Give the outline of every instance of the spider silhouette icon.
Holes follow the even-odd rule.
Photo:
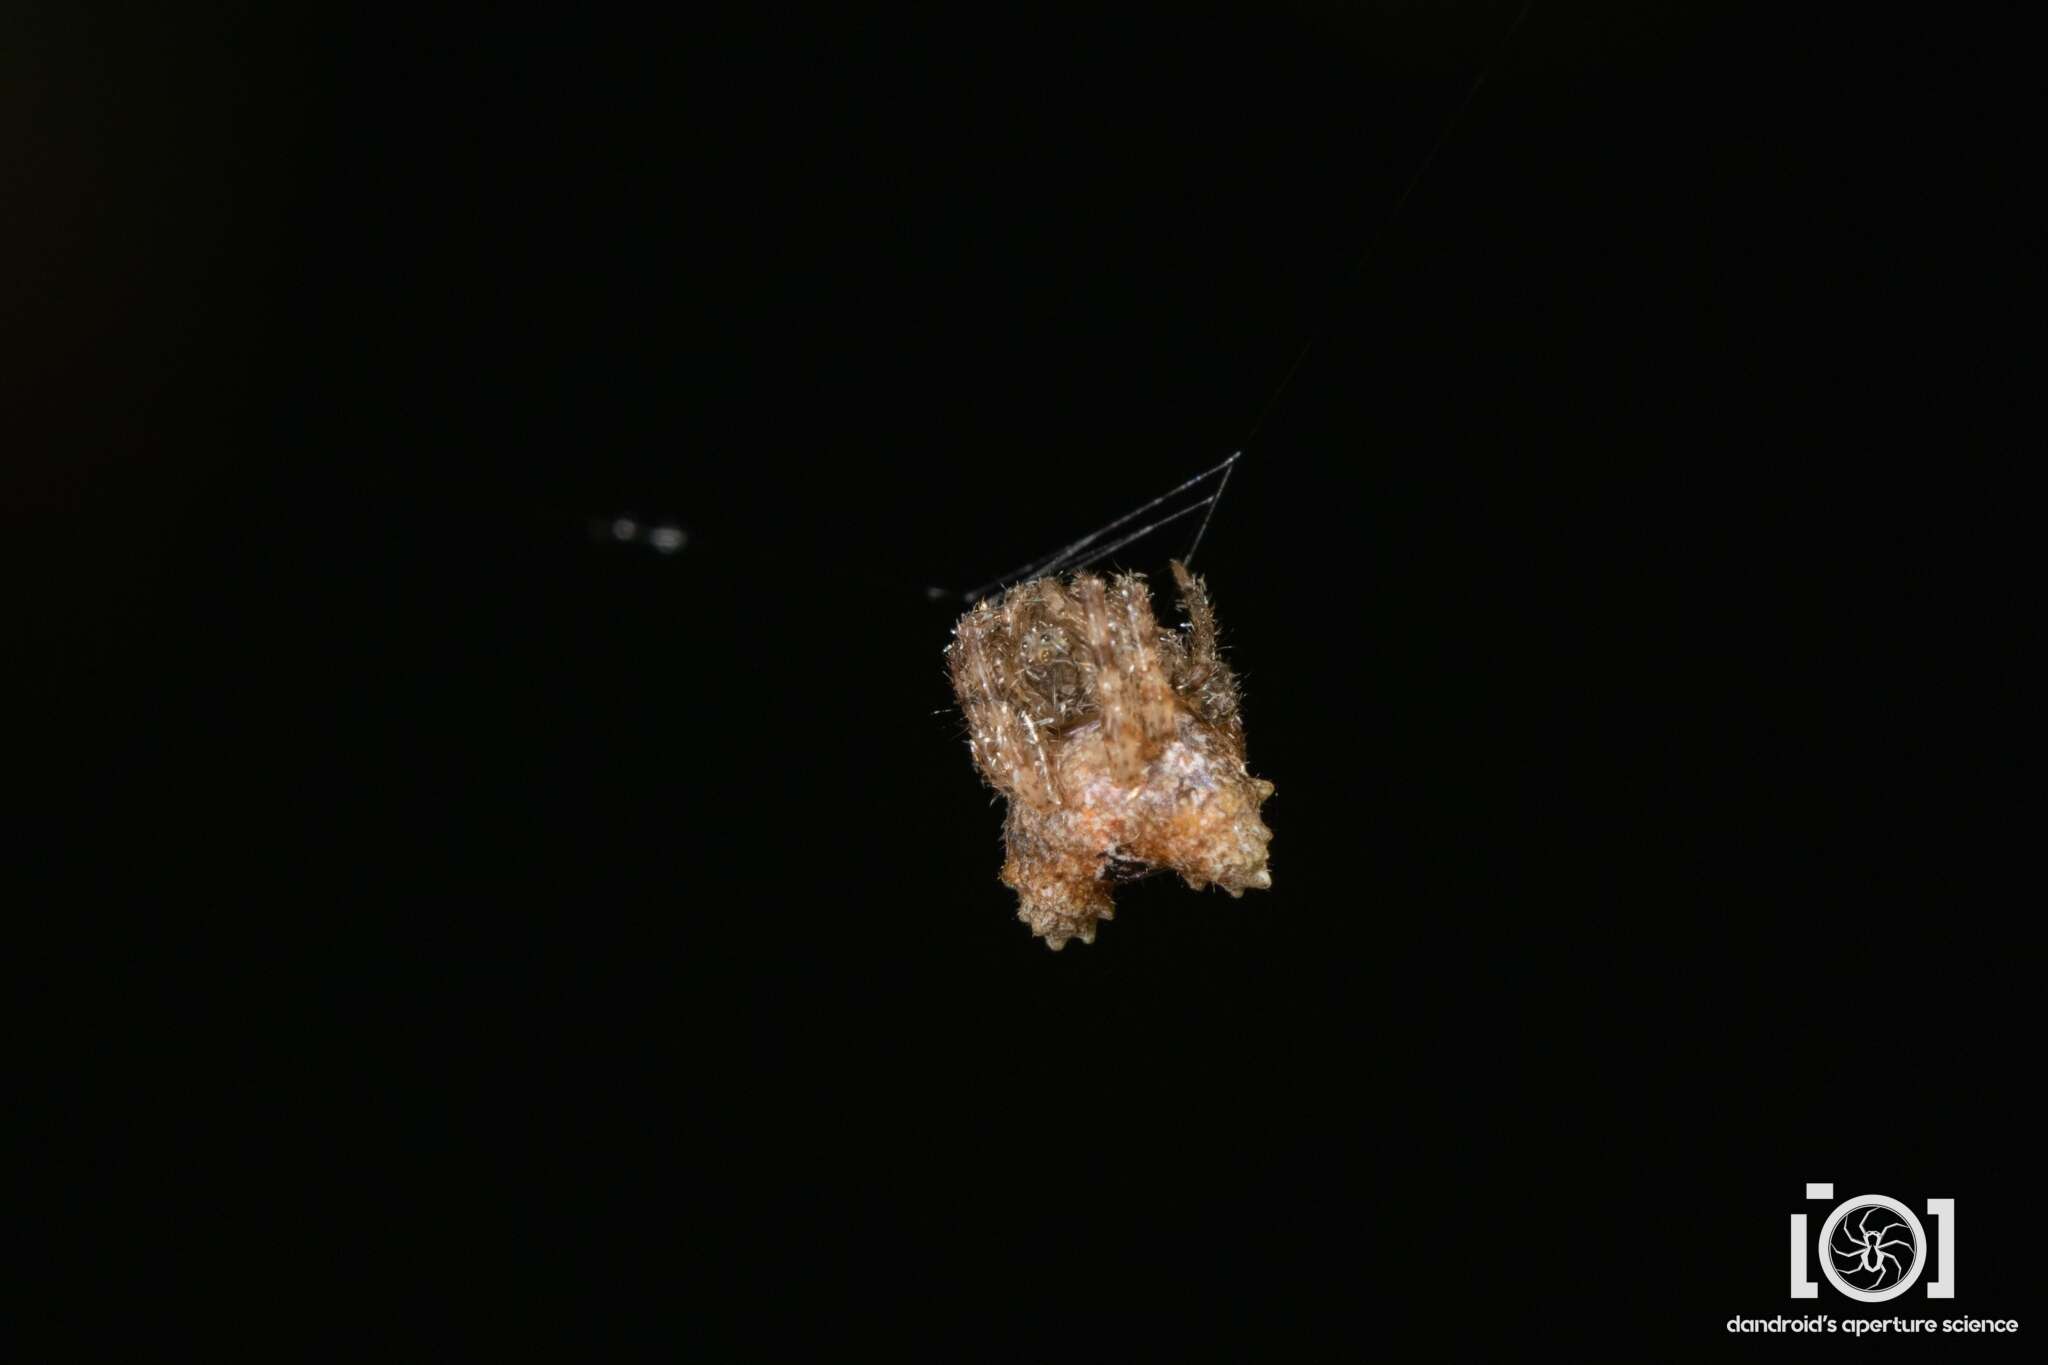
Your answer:
[[[1873,1215],[1888,1215],[1889,1211],[1874,1205],[1862,1209],[1853,1227],[1844,1219],[1838,1224],[1828,1245],[1837,1271],[1844,1277],[1870,1275],[1875,1276],[1867,1283],[1859,1283],[1854,1286],[1867,1292],[1882,1289],[1889,1283],[1895,1284],[1906,1276],[1906,1268],[1894,1251],[1903,1251],[1911,1255],[1918,1250],[1912,1231],[1904,1222],[1895,1220],[1873,1229],[1869,1225]],[[1905,1232],[1909,1240],[1902,1241],[1886,1235],[1895,1231]]]

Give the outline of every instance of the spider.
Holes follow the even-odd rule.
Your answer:
[[[1875,1289],[1883,1285],[1885,1278],[1884,1264],[1889,1263],[1893,1274],[1903,1276],[1904,1271],[1897,1258],[1883,1248],[1896,1247],[1911,1251],[1911,1244],[1894,1240],[1881,1240],[1888,1231],[1905,1228],[1903,1223],[1895,1222],[1877,1230],[1867,1230],[1867,1220],[1877,1209],[1864,1210],[1853,1233],[1857,1244],[1847,1249],[1831,1244],[1829,1249],[1837,1259],[1838,1266],[1842,1258],[1851,1258],[1857,1263],[1843,1274],[1876,1272],[1879,1278],[1865,1289]],[[1845,1226],[1837,1229],[1838,1235],[1849,1230]]]
[[[954,692],[967,723],[970,753],[981,776],[1008,801],[1002,880],[1020,894],[1019,916],[1056,951],[1073,938],[1092,944],[1098,921],[1113,917],[1109,885],[1163,869],[1176,870],[1197,891],[1215,884],[1234,896],[1272,886],[1261,806],[1275,787],[1248,772],[1236,682],[1218,652],[1215,622],[1204,584],[1187,569],[1242,449],[1229,460],[1033,565],[961,595],[969,610],[959,619],[946,654]],[[1105,580],[1085,569],[1167,524],[1198,511],[1206,512],[1186,557],[1170,564],[1188,616],[1187,633],[1159,630],[1143,577],[1127,572]],[[1397,216],[1530,11],[1525,1],[1489,63],[1481,69],[1393,203]],[[1218,475],[1215,492],[1097,550],[1102,537]],[[1310,335],[1270,395],[1245,440],[1255,438],[1315,343]]]
[[[1273,884],[1266,864],[1270,832],[1258,812],[1274,785],[1247,772],[1237,686],[1219,653],[1214,615],[1203,583],[1176,559],[1171,567],[1190,622],[1185,633],[1159,629],[1145,582],[1138,574],[1046,576],[1019,583],[995,600],[982,599],[960,619],[947,654],[954,689],[968,724],[970,752],[984,779],[1009,801],[1003,880],[1020,894],[1019,916],[1056,951],[1072,937],[1092,944],[1098,920],[1112,918],[1111,884],[1162,869],[1176,870],[1195,889],[1218,885],[1234,896]]]

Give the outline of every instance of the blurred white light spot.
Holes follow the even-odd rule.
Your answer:
[[[631,519],[626,517],[621,517],[614,520],[611,528],[614,538],[622,542],[632,540],[638,532],[637,524]]]
[[[686,542],[685,533],[679,528],[671,526],[661,526],[652,530],[649,537],[650,542],[657,551],[664,554],[670,554],[680,549]]]

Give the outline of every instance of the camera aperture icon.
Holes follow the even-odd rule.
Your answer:
[[[1882,1302],[1905,1292],[1920,1276],[1924,1259],[1925,1233],[1918,1219],[1906,1205],[1884,1196],[1867,1194],[1844,1201],[1825,1222],[1820,1232],[1821,1266],[1828,1280],[1844,1295],[1867,1302]]]

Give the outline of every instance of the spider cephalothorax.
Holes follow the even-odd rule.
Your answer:
[[[1073,937],[1092,943],[1096,921],[1112,917],[1111,883],[1166,868],[1177,872],[1196,890],[1214,883],[1234,895],[1272,885],[1266,863],[1271,832],[1259,818],[1259,806],[1275,788],[1247,772],[1236,681],[1219,656],[1214,616],[1202,583],[1177,561],[1172,566],[1189,619],[1185,634],[1158,627],[1142,575],[1043,577],[1012,587],[997,600],[980,602],[959,621],[948,654],[952,682],[968,724],[970,750],[983,776],[1008,799],[1002,879],[1020,893],[1020,917],[1055,950]]]

